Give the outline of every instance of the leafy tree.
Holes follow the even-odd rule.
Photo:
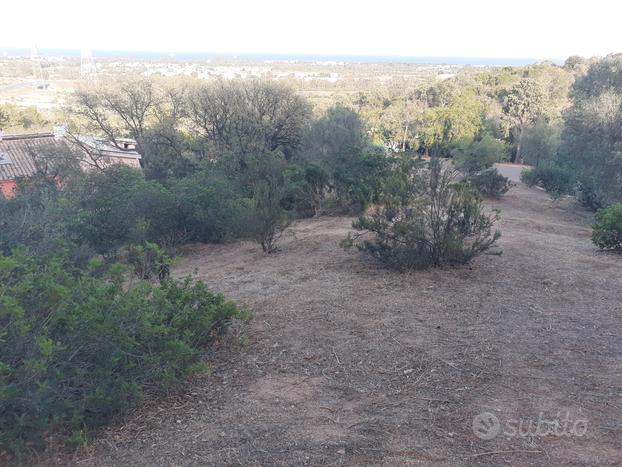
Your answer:
[[[561,149],[562,161],[569,169],[574,169],[578,175],[580,190],[583,202],[592,207],[599,208],[622,200],[622,55],[613,55],[591,65],[587,73],[579,78],[573,86],[571,96],[574,102],[565,115]]]
[[[425,151],[432,155],[448,156],[452,146],[461,141],[472,140],[479,134],[483,126],[485,111],[485,105],[471,92],[465,92],[453,98],[447,106],[432,108],[427,113],[421,133],[422,141]]]
[[[379,138],[374,140],[381,143],[395,152],[403,152],[407,150],[416,151],[419,145],[418,137],[418,131],[422,124],[424,111],[423,103],[415,99],[406,98],[391,101],[389,105],[383,109],[380,113],[377,125],[373,130],[374,134]]]
[[[522,159],[522,147],[524,131],[528,126],[536,121],[543,114],[546,103],[545,94],[542,88],[538,82],[532,79],[524,78],[511,88],[504,99],[503,106],[504,115],[511,124],[516,145],[516,149],[512,158],[512,162]]]
[[[74,93],[74,104],[71,110],[71,114],[81,118],[76,124],[80,127],[85,126],[80,132],[85,132],[105,135],[110,142],[121,148],[121,145],[117,139],[125,137],[133,138],[137,143],[137,148],[140,153],[144,153],[145,134],[157,108],[158,91],[151,80],[142,78],[126,80],[101,86],[83,88]]]
[[[357,113],[343,106],[337,106],[330,109],[310,126],[305,137],[300,157],[303,161],[314,162],[328,174],[329,186],[333,191],[339,208],[351,211],[359,211],[369,205],[378,195],[382,178],[388,165],[388,161],[382,149],[371,145],[362,121]]]
[[[146,178],[157,180],[163,183],[170,179],[185,177],[209,164],[205,164],[199,148],[187,134],[173,124],[158,122],[148,129],[145,135],[143,162]]]
[[[47,127],[50,123],[46,117],[35,106],[23,107],[19,107],[14,104],[5,104],[0,106],[0,130],[6,130],[16,132],[30,131],[43,129]]]
[[[589,65],[589,60],[580,56],[574,55],[567,58],[564,63],[564,68],[571,71],[576,72],[581,72],[586,71]]]
[[[542,162],[553,160],[556,156],[558,150],[561,143],[561,128],[559,125],[547,123],[544,119],[539,119],[525,129],[522,140],[522,151],[525,162],[538,168]]]
[[[503,160],[507,152],[507,146],[505,142],[494,138],[488,135],[484,135],[481,139],[468,142],[463,142],[452,150],[452,155],[458,168],[468,174],[473,174],[492,167],[494,163]]]
[[[265,81],[233,82],[220,81],[197,87],[192,93],[190,103],[190,118],[193,128],[219,153],[227,153],[236,155],[242,168],[246,166],[246,156],[260,152],[281,151],[286,159],[290,159],[300,147],[303,131],[310,117],[310,105],[292,90],[277,83]]]
[[[549,61],[527,66],[524,73],[526,78],[531,79],[536,82],[538,86],[544,95],[544,103],[541,118],[548,122],[556,122],[560,120],[563,112],[569,105],[569,94],[570,88],[574,80],[574,74],[563,67],[554,64]]]

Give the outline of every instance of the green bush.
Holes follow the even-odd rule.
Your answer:
[[[561,145],[559,153],[573,169],[579,181],[578,190],[579,200],[591,209],[603,208],[622,201],[622,62],[622,54],[612,54],[604,58],[592,62],[586,72],[579,75],[570,90],[571,104],[565,111]]]
[[[569,169],[553,163],[542,166],[521,172],[521,181],[529,186],[540,186],[550,193],[552,196],[557,197],[567,194],[575,194],[577,185],[576,175]]]
[[[294,211],[301,217],[311,217],[319,215],[323,212],[325,197],[328,190],[329,176],[323,168],[316,164],[312,163],[301,165],[290,165],[285,171],[286,187],[286,191],[283,202],[285,208]]]
[[[333,183],[339,211],[346,213],[359,213],[378,200],[380,195],[383,180],[387,175],[390,161],[387,157],[383,148],[376,146],[369,146],[362,152],[354,151],[350,153],[341,160],[341,164],[335,166],[333,174]]]
[[[479,195],[466,183],[455,183],[455,174],[446,169],[442,169],[440,163],[434,160],[429,169],[415,166],[414,171],[398,173],[389,180],[380,204],[371,214],[360,217],[352,226],[358,233],[349,235],[342,244],[346,249],[355,245],[361,250],[379,259],[390,266],[402,270],[418,269],[427,267],[465,263],[490,247],[499,237],[501,233],[492,231],[493,225],[498,218],[498,214],[490,216],[484,212]],[[366,239],[369,234],[373,239]]]
[[[507,144],[501,140],[486,135],[479,140],[461,143],[456,146],[451,152],[453,158],[457,167],[462,171],[468,174],[474,174],[492,167],[494,163],[502,160],[506,157],[507,151]]]
[[[205,369],[202,359],[204,348],[217,336],[225,331],[231,319],[245,316],[242,311],[219,295],[209,292],[205,284],[187,279],[180,282],[166,279],[156,286],[143,281],[128,289],[123,283],[124,269],[119,265],[106,266],[95,260],[85,271],[75,269],[62,257],[44,258],[21,251],[9,256],[0,256],[0,421],[0,449],[19,454],[28,450],[44,448],[49,435],[82,440],[90,431],[104,425],[113,415],[126,411],[146,394],[172,388],[189,375]]]
[[[327,110],[325,114],[310,125],[305,136],[299,157],[302,161],[316,165],[326,174],[329,198],[334,211],[345,213],[359,213],[377,199],[382,181],[388,169],[388,160],[383,147],[372,145],[366,132],[364,124],[359,115],[351,109],[338,105]]]
[[[622,203],[617,203],[606,208],[600,209],[595,216],[595,222],[593,226],[593,230],[592,239],[595,245],[602,249],[622,250]]]
[[[251,208],[251,200],[242,196],[235,186],[234,182],[221,174],[208,171],[204,171],[176,181],[171,188],[176,200],[177,231],[187,240],[218,243],[238,238],[244,235],[246,224]]]
[[[253,200],[253,209],[249,220],[248,229],[251,238],[261,245],[262,249],[265,253],[273,253],[277,251],[277,243],[285,230],[289,226],[291,219],[289,214],[282,206],[282,202],[284,195],[284,188],[279,181],[269,178],[257,181],[254,188],[255,194]]]
[[[0,252],[8,253],[13,249],[21,245],[25,245],[41,254],[47,254],[57,251],[65,246],[74,239],[68,225],[74,217],[77,209],[75,204],[65,200],[65,197],[54,182],[32,183],[22,179],[15,197],[8,199],[0,198]],[[28,182],[28,189],[23,185]]]
[[[499,198],[508,191],[512,185],[508,178],[499,173],[496,168],[489,168],[470,177],[469,181],[482,196]]]
[[[155,278],[161,281],[168,279],[170,276],[170,270],[176,259],[170,256],[155,243],[146,242],[142,245],[132,245],[128,248],[127,261],[133,268],[134,273],[139,279],[148,280]]]
[[[158,242],[176,229],[176,217],[178,213],[174,198],[170,191],[157,182],[146,180],[140,170],[118,165],[103,170],[89,173],[74,190],[73,196],[78,204],[78,213],[71,226],[77,237],[85,241],[99,253],[105,254],[114,253],[122,246],[134,243],[141,243],[145,241]]]

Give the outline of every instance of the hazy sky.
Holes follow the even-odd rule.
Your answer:
[[[175,1],[99,0],[11,0],[3,3],[0,9],[0,47],[83,48],[118,50],[260,53],[294,53],[492,57],[563,58],[575,54],[589,56],[622,51],[622,1],[588,0],[577,1],[525,0],[436,0],[418,1],[262,0]]]

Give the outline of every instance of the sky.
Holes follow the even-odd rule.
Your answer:
[[[43,0],[12,0],[0,5],[0,48],[58,48],[135,51],[296,54],[371,55],[563,59],[571,55],[594,56],[622,51],[622,35],[619,24],[622,17],[622,1],[600,0],[513,0],[404,0],[360,1],[340,0],[216,0],[166,0]]]

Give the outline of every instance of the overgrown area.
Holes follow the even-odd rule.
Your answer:
[[[198,281],[171,279],[175,248],[194,242],[213,243],[253,240],[261,254],[277,260],[288,229],[301,219],[323,216],[358,216],[344,246],[355,246],[389,266],[402,271],[465,264],[497,244],[499,212],[484,206],[484,196],[494,205],[513,185],[493,167],[498,161],[527,162],[535,167],[523,176],[525,183],[542,186],[556,196],[575,193],[586,206],[603,209],[596,215],[593,238],[598,248],[620,250],[621,164],[622,60],[614,56],[593,63],[575,58],[562,66],[547,64],[468,73],[391,95],[359,95],[319,111],[293,89],[268,80],[178,81],[139,78],[84,86],[67,111],[68,139],[80,146],[80,134],[98,135],[117,145],[132,137],[142,155],[143,169],[105,164],[94,152],[85,161],[68,145],[33,154],[37,173],[19,180],[13,197],[0,199],[0,340],[0,447],[18,456],[43,447],[52,436],[80,444],[98,428],[149,394],[176,387],[189,375],[204,369],[203,353],[232,320],[248,314]]]
[[[576,195],[584,205],[592,209],[601,209],[622,201],[622,159],[620,155],[622,144],[622,55],[612,55],[592,64],[586,72],[578,77],[570,91],[571,104],[564,113],[562,129],[544,133],[541,128],[529,138],[532,144],[538,142],[539,152],[547,157],[539,158],[534,169],[524,175],[524,181],[531,185],[541,185],[555,196],[566,195]]]
[[[124,267],[119,264],[110,264],[94,259],[84,268],[78,269],[63,255],[38,256],[23,249],[6,256],[0,256],[0,317],[2,345],[0,352],[0,446],[21,456],[33,449],[43,449],[49,436],[62,437],[77,445],[83,443],[94,430],[134,405],[147,392],[153,393],[177,386],[189,375],[207,370],[201,355],[210,341],[225,331],[230,319],[245,317],[242,311],[219,295],[209,292],[204,283],[190,280],[176,281],[166,278],[157,284],[141,281],[128,288],[125,284]]]

